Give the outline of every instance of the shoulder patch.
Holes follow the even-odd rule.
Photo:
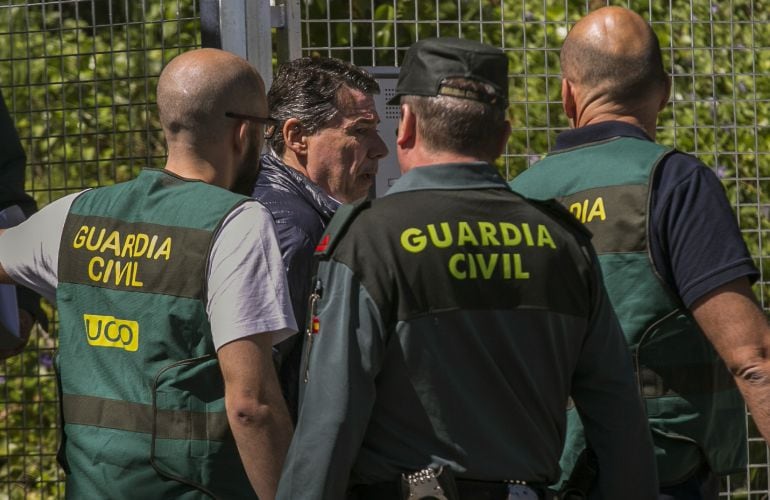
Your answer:
[[[581,234],[589,239],[591,239],[593,235],[590,230],[571,213],[570,213],[566,207],[554,199],[540,200],[525,198],[534,205],[550,215],[555,219],[561,222],[565,222],[567,226],[577,231]]]
[[[344,204],[340,206],[326,228],[320,240],[315,249],[315,256],[320,257],[329,256],[338,242],[344,234],[347,228],[356,216],[365,209],[369,207],[372,202],[368,199],[364,198],[355,202],[348,204]]]

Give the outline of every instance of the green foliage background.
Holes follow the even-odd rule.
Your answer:
[[[66,194],[88,188],[132,179],[143,166],[163,167],[165,148],[155,107],[155,88],[162,65],[178,54],[200,44],[200,28],[195,1],[67,1],[12,2],[16,5],[0,6],[0,88],[15,120],[27,157],[27,189],[42,206]],[[48,307],[52,327],[49,334],[37,328],[25,353],[0,364],[0,498],[64,498],[64,475],[56,464],[58,412],[57,393],[52,363],[56,342],[56,311]]]
[[[171,57],[200,43],[197,0],[51,0],[35,2],[12,0],[0,6],[0,87],[16,121],[28,158],[27,187],[41,206],[68,193],[133,178],[142,166],[162,166],[166,154],[155,110],[155,86],[160,69]],[[630,7],[652,22],[664,52],[664,60],[673,78],[673,98],[660,117],[658,139],[694,154],[713,167],[723,181],[746,240],[763,274],[756,293],[766,308],[770,305],[770,261],[766,250],[770,233],[770,79],[770,0],[662,2],[631,0],[613,3]],[[435,35],[463,36],[503,47],[509,56],[512,136],[498,168],[510,179],[551,148],[556,134],[568,126],[561,109],[558,49],[570,25],[589,10],[608,3],[604,1],[480,0],[301,0],[303,53],[339,57],[364,66],[396,66],[413,40]],[[56,312],[48,308],[53,322],[50,334],[37,329],[31,349],[0,366],[0,498],[47,498],[63,496],[63,474],[55,464],[57,401],[51,361],[56,342]],[[750,442],[752,472],[731,477],[723,486],[733,499],[768,493],[767,447],[754,437]]]

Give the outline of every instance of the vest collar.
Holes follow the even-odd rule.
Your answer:
[[[318,212],[323,215],[325,219],[330,220],[341,204],[330,196],[308,178],[296,170],[288,166],[279,158],[272,153],[261,155],[261,170],[256,185],[263,185],[280,184],[286,188],[292,189],[294,193],[303,198]]]
[[[559,134],[556,140],[555,151],[582,146],[590,143],[603,141],[615,137],[631,137],[651,141],[652,140],[642,129],[628,123],[617,121],[607,121],[574,129],[567,130]]]
[[[450,163],[416,167],[401,176],[388,191],[386,195],[402,192],[429,189],[442,189],[449,190],[468,189],[499,188],[508,189],[507,185],[495,167],[485,162],[475,162],[471,163]]]

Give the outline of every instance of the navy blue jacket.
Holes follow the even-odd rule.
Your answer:
[[[301,173],[287,166],[278,157],[268,154],[262,156],[260,163],[261,169],[252,196],[263,204],[272,214],[276,227],[289,285],[291,301],[300,335],[293,336],[278,346],[277,361],[280,382],[292,416],[296,422],[298,375],[306,321],[308,298],[311,292],[312,278],[315,272],[314,250],[329,221],[340,204],[330,197]]]

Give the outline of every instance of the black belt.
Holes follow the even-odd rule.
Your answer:
[[[502,481],[484,481],[455,478],[460,500],[506,500],[508,496],[510,483]],[[393,481],[364,485],[360,484],[353,487],[348,496],[348,500],[400,500],[402,496],[398,482]],[[518,485],[530,489],[541,500],[551,500],[554,493],[544,487],[532,485]]]

